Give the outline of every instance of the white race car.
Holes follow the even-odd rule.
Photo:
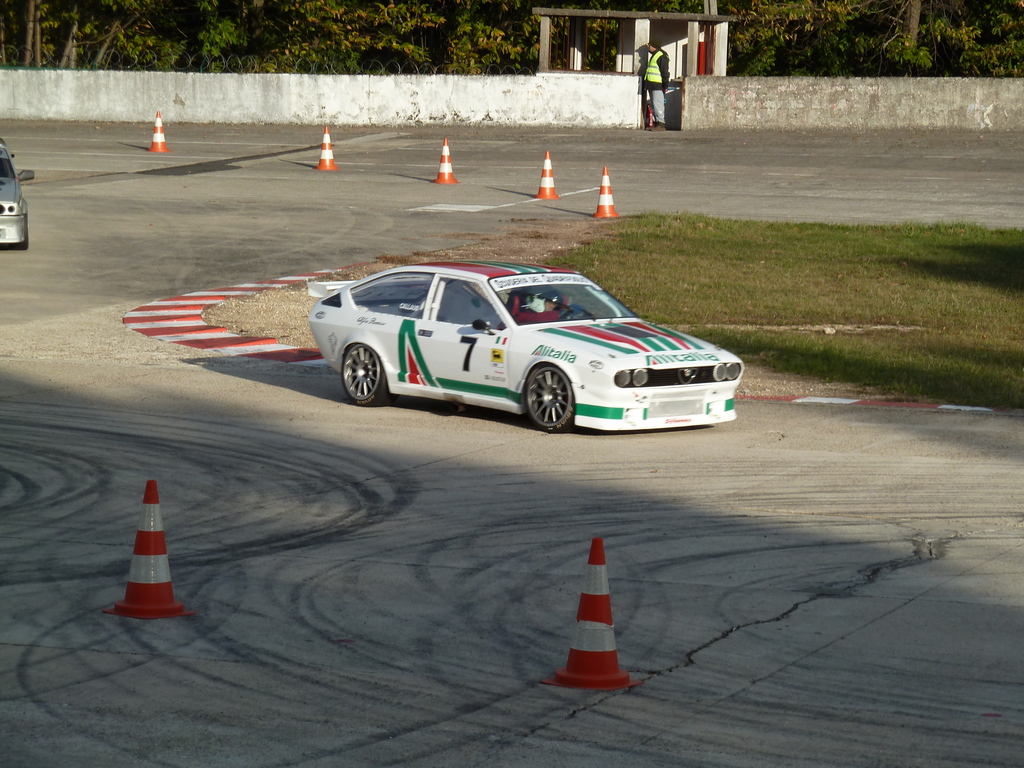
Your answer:
[[[523,413],[540,429],[549,432],[569,431],[575,426],[604,430],[640,430],[714,424],[735,419],[734,396],[744,367],[739,358],[722,348],[689,335],[645,322],[584,275],[568,269],[497,262],[444,262],[398,267],[358,281],[309,284],[309,294],[322,297],[312,309],[308,321],[324,359],[340,373],[345,392],[358,406],[390,405],[396,395],[412,395]]]

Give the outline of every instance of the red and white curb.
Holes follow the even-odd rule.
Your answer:
[[[198,291],[152,302],[138,307],[123,316],[123,323],[129,328],[152,338],[236,357],[249,357],[310,366],[323,366],[327,363],[317,349],[298,348],[280,343],[275,338],[239,336],[221,327],[209,326],[202,318],[202,311],[227,299],[288,286],[340,271],[333,269],[226,287],[222,289]],[[914,408],[940,411],[1014,414],[1018,412],[1001,408],[821,397],[781,396],[737,396],[741,400],[830,405]]]
[[[305,365],[327,365],[318,350],[298,348],[280,343],[275,338],[243,336],[229,332],[226,328],[209,326],[202,317],[203,311],[230,298],[250,295],[307,281],[338,271],[334,269],[232,286],[226,288],[193,292],[145,304],[126,313],[122,319],[127,327],[152,338],[195,348],[214,351],[227,356],[256,358]]]

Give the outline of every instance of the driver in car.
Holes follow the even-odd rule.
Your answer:
[[[565,307],[559,300],[558,296],[552,291],[536,294],[527,294],[523,296],[517,309],[513,310],[513,316],[518,324],[527,324],[556,321],[560,318],[561,312]]]

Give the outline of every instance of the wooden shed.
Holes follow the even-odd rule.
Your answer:
[[[699,75],[722,76],[726,75],[729,22],[736,17],[717,14],[717,0],[705,0],[703,14],[613,11],[558,8],[533,8],[533,14],[540,17],[539,73],[560,72],[596,72],[636,74],[647,64],[647,42],[654,40],[669,56],[672,80]]]

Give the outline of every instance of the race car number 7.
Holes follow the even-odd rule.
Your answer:
[[[470,369],[470,361],[472,352],[474,347],[477,342],[478,338],[474,336],[461,336],[461,342],[470,345],[465,356],[462,370],[468,372]]]

